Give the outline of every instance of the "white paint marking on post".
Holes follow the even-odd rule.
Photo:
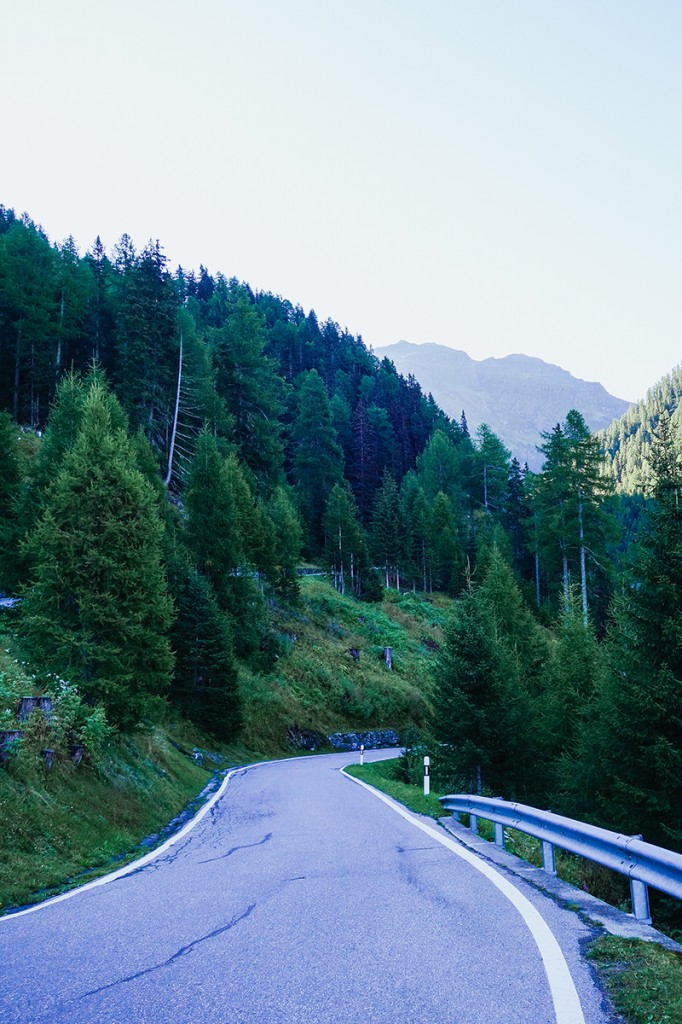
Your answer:
[[[428,796],[430,793],[430,759],[428,756],[424,756],[424,774],[423,791],[425,796]]]
[[[556,1024],[585,1024],[585,1019],[576,988],[567,963],[558,941],[537,908],[509,881],[473,852],[416,818],[403,807],[369,785],[349,775],[341,768],[342,774],[367,790],[406,820],[465,861],[481,873],[514,905],[530,931],[540,953],[547,978],[554,1007]]]
[[[364,765],[364,745],[360,745],[360,766]]]

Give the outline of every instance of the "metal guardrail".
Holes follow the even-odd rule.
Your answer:
[[[682,855],[643,841],[642,835],[628,836],[522,804],[468,794],[452,794],[441,798],[444,807],[456,814],[469,813],[471,832],[478,832],[478,817],[495,823],[495,844],[504,848],[504,827],[514,828],[542,841],[543,869],[556,876],[554,849],[556,847],[600,864],[628,877],[631,889],[632,911],[635,918],[646,923],[651,923],[648,893],[648,885],[682,901]]]

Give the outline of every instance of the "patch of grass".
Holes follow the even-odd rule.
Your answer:
[[[450,599],[439,596],[432,599],[389,591],[381,604],[368,604],[337,592],[328,580],[315,577],[301,578],[301,602],[297,608],[273,608],[273,626],[280,638],[269,670],[256,672],[245,666],[240,667],[240,684],[244,708],[244,742],[275,757],[290,750],[286,730],[292,725],[326,736],[333,732],[394,727],[398,732],[423,724],[430,705],[432,688],[432,666],[437,655],[423,645],[423,637],[437,640]],[[393,672],[386,669],[383,654],[385,646],[393,649]]]
[[[0,911],[37,902],[90,880],[133,861],[168,837],[167,826],[191,805],[213,777],[216,770],[265,758],[240,744],[219,744],[188,722],[182,720],[147,733],[112,738],[95,766],[84,762],[77,768],[71,761],[57,760],[49,772],[41,761],[32,766],[18,761],[0,770]],[[186,755],[194,746],[215,754],[217,762],[206,756],[201,767]]]
[[[212,774],[176,750],[160,732],[112,741],[97,772],[85,765],[57,763],[49,772],[39,767],[28,775],[5,769],[0,771],[0,910],[34,902],[85,880],[81,875],[86,870],[91,878],[142,854],[137,845],[147,836],[160,832],[206,785]]]
[[[595,965],[602,981],[617,1011],[623,1015],[628,1024],[680,1024],[682,1020],[682,955],[666,949],[658,944],[606,935],[596,940],[588,949],[587,955]]]
[[[438,819],[444,816],[445,812],[438,798],[440,794],[434,793],[424,796],[423,790],[402,781],[398,778],[399,758],[374,762],[361,766],[357,764],[350,765],[345,769],[349,774],[366,782],[387,794],[417,813]]]

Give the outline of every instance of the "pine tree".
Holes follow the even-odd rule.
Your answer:
[[[437,738],[450,746],[448,760],[460,784],[470,786],[479,793],[484,786],[511,796],[527,793],[530,775],[528,769],[532,756],[529,740],[530,703],[526,678],[528,666],[518,646],[524,619],[522,599],[512,573],[502,560],[498,560],[482,586],[475,587],[470,583],[457,605],[445,632],[443,648],[436,669],[436,691],[434,697],[434,724]]]
[[[216,371],[216,386],[234,419],[233,434],[240,457],[259,479],[271,486],[282,481],[283,448],[280,436],[280,417],[284,409],[286,385],[278,374],[275,361],[265,355],[266,336],[264,320],[257,308],[248,298],[245,290],[235,284],[232,289],[230,308],[225,324],[213,332],[211,341]]]
[[[381,487],[377,492],[372,520],[371,541],[371,551],[376,564],[383,568],[386,589],[393,583],[396,589],[400,591],[400,578],[403,544],[403,524],[398,490],[394,479],[390,473],[385,472]]]
[[[293,453],[293,474],[296,492],[302,517],[307,530],[309,546],[313,552],[322,551],[324,541],[322,520],[327,499],[334,485],[343,479],[343,455],[337,440],[328,399],[322,379],[316,370],[312,370],[303,376],[298,393],[298,414],[291,428],[291,438]]]
[[[595,694],[595,699],[572,767],[575,774],[564,773],[564,784],[581,798],[604,823],[614,828],[642,832],[649,841],[682,850],[682,602],[682,471],[679,452],[665,415],[660,419],[651,454],[655,482],[652,507],[638,540],[631,570],[615,603],[614,622],[607,643],[607,670]]]
[[[608,591],[606,545],[610,535],[610,521],[604,510],[604,502],[611,490],[610,481],[601,473],[602,459],[598,441],[590,434],[580,413],[571,409],[564,425],[557,424],[552,432],[543,434],[544,443],[539,450],[546,456],[543,470],[534,492],[538,526],[540,555],[550,579],[561,580],[564,612],[569,608],[571,579],[580,580],[583,619],[587,625],[589,599],[600,597],[600,618],[604,617],[606,598],[603,592]]]
[[[205,428],[198,437],[196,454],[191,464],[184,497],[187,513],[186,532],[188,545],[198,569],[211,582],[221,609],[229,614],[233,622],[233,632],[237,654],[250,657],[258,648],[263,630],[263,600],[255,580],[255,566],[249,560],[247,550],[247,526],[245,519],[253,500],[235,456],[225,457],[220,453],[216,440]]]
[[[430,557],[430,510],[428,502],[415,472],[410,470],[403,480],[401,492],[402,521],[404,525],[404,545],[407,571],[413,588],[428,591],[432,572]]]
[[[170,639],[175,658],[175,668],[170,693],[171,699],[181,712],[209,732],[226,741],[234,738],[240,730],[242,718],[231,632],[225,614],[220,610],[211,585],[182,555],[176,552],[169,565],[169,581],[176,608],[176,616],[170,635]]]
[[[303,532],[294,503],[285,487],[277,487],[274,492],[268,506],[270,518],[273,525],[275,559],[274,576],[270,579],[275,593],[284,600],[293,604],[298,602],[300,595],[300,585],[297,573],[302,548]]]
[[[333,486],[326,506],[324,520],[325,544],[325,560],[331,571],[336,589],[342,593],[350,591],[359,597],[363,595],[363,588],[370,566],[365,536],[360,522],[358,509],[354,497],[346,483]]]
[[[566,794],[579,778],[574,764],[583,732],[603,670],[603,654],[592,627],[585,628],[580,602],[576,595],[572,594],[568,612],[563,614],[554,632],[549,654],[544,667],[543,689],[539,701],[539,716],[537,726],[536,750],[544,766],[543,777],[538,777],[539,787],[547,799],[555,806],[565,807],[568,813],[592,813],[593,809],[580,806],[571,800],[569,805]],[[573,775],[567,787],[566,774]]]
[[[501,519],[506,512],[509,495],[510,453],[499,439],[484,422],[478,429],[475,453],[475,462],[477,470],[478,484],[477,489],[485,516],[494,516]]]
[[[453,594],[459,593],[464,585],[464,576],[465,558],[457,534],[457,518],[450,498],[442,492],[438,492],[431,504],[429,519],[428,548],[428,561],[431,571],[429,589],[443,590]]]
[[[153,492],[134,465],[134,456],[124,431],[112,427],[110,403],[100,384],[93,382],[85,399],[79,433],[48,490],[42,515],[28,542],[34,567],[33,579],[25,589],[21,612],[22,631],[38,663],[80,685],[87,699],[103,702],[109,718],[124,728],[132,728],[142,719],[157,716],[170,683],[173,660],[167,637],[172,618],[172,607],[161,562],[162,526]]]
[[[16,504],[18,499],[21,480],[21,473],[17,447],[18,428],[14,425],[9,415],[0,411],[0,592],[13,591],[18,580],[18,572],[15,555],[19,528],[16,513]]]

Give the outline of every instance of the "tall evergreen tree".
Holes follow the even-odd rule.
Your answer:
[[[226,459],[220,452],[216,440],[205,428],[198,437],[196,453],[190,467],[185,494],[187,542],[197,567],[211,582],[220,607],[232,617],[236,652],[242,656],[250,656],[258,649],[263,627],[263,600],[254,578],[256,567],[248,560],[245,517],[251,497],[239,466],[234,455]]]
[[[303,540],[303,533],[300,521],[295,505],[286,488],[281,486],[276,488],[268,505],[269,516],[273,526],[275,559],[274,574],[270,580],[275,593],[287,602],[296,603],[300,596],[300,585],[297,573]]]
[[[301,514],[307,530],[310,549],[316,553],[322,550],[324,541],[322,520],[327,499],[334,485],[343,479],[343,453],[337,441],[329,403],[323,381],[316,370],[310,370],[301,380],[298,392],[298,413],[291,429],[291,440],[293,452],[293,476]]]
[[[237,293],[232,302],[224,325],[214,330],[212,340],[217,388],[234,420],[233,434],[240,457],[259,479],[273,486],[282,481],[283,448],[280,436],[280,417],[284,411],[286,385],[278,373],[275,361],[265,354],[266,337],[264,319],[254,304],[249,301],[244,289],[235,285],[232,291]]]
[[[19,528],[16,505],[19,495],[21,475],[17,444],[18,430],[7,413],[0,411],[0,593],[13,590],[16,586],[18,574],[15,555]]]
[[[241,727],[241,703],[238,689],[231,631],[225,614],[220,610],[211,585],[181,554],[177,553],[169,562],[169,581],[176,608],[176,617],[169,637],[176,660],[170,694],[172,701],[184,714],[203,728],[224,740],[233,739]]]
[[[631,571],[615,603],[614,622],[607,645],[608,669],[595,694],[589,721],[583,733],[576,757],[564,777],[565,786],[589,806],[602,822],[614,828],[641,831],[647,840],[682,850],[682,609],[682,472],[679,450],[671,434],[668,418],[662,415],[651,454],[655,476],[654,499],[647,522],[638,539]]]
[[[33,555],[34,576],[23,592],[21,629],[38,663],[80,685],[86,697],[103,703],[109,717],[123,728],[132,728],[142,719],[157,715],[170,683],[173,660],[167,637],[172,618],[172,607],[161,562],[162,526],[152,490],[134,465],[134,458],[124,431],[112,427],[110,404],[98,382],[94,382],[85,400],[81,429],[48,491],[42,516],[28,542]]]
[[[403,560],[403,541],[404,533],[402,521],[402,513],[397,485],[391,473],[385,472],[381,487],[377,490],[372,521],[371,540],[371,551],[376,565],[382,567],[387,588],[393,583],[396,589],[400,589],[401,564]]]

